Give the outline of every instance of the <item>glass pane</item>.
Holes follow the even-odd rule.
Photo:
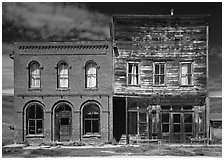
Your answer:
[[[42,120],[37,120],[37,134],[39,134],[43,133],[43,127]]]
[[[186,110],[192,110],[193,108],[193,106],[183,106],[183,109]]]
[[[185,132],[192,132],[193,130],[192,124],[185,124]]]
[[[181,74],[187,74],[188,72],[188,66],[185,62],[185,64],[181,64]]]
[[[143,102],[139,102],[138,107],[139,105],[139,109],[147,109],[147,107]]]
[[[59,75],[68,75],[68,65],[66,63],[63,63],[59,64],[58,68],[59,70]]]
[[[96,76],[94,76],[90,75],[92,76],[87,76],[87,87],[91,88],[96,87]]]
[[[164,74],[164,64],[160,64],[160,74]]]
[[[137,134],[137,112],[129,112],[128,114],[129,128],[128,126],[129,132],[129,134]]]
[[[147,115],[148,114],[139,112],[139,122],[142,123],[140,122],[145,122],[146,124],[147,120]]]
[[[85,133],[84,134],[92,132],[91,131],[91,121],[89,120],[85,120],[85,124],[84,129],[85,127]]]
[[[152,131],[153,133],[157,132],[157,119],[156,114],[152,114]]]
[[[163,113],[162,116],[162,122],[167,122],[168,124],[169,120],[169,113]]]
[[[135,74],[138,74],[138,64],[135,64],[136,71]]]
[[[171,108],[171,106],[161,106],[162,110],[170,110]]]
[[[69,125],[69,118],[61,118],[60,120],[62,121],[60,122],[62,126],[63,125]]]
[[[194,121],[192,120],[193,118],[192,114],[184,114],[184,122],[187,123],[192,123]]]
[[[60,87],[64,87],[67,88],[68,86],[68,79],[60,79]]]
[[[28,127],[29,131],[29,134],[35,134],[35,120],[30,120],[28,121],[29,125],[28,123],[29,129]]]
[[[94,133],[99,132],[99,121],[97,120],[93,120],[92,123],[93,131],[92,132]]]
[[[187,64],[188,68],[188,74],[191,74],[191,63],[189,63]]]
[[[155,74],[159,74],[159,64],[155,64]]]
[[[203,122],[202,113],[199,113],[199,118],[198,116],[199,120],[198,118],[199,128],[199,132],[203,132]]]
[[[128,73],[131,74],[132,72],[132,64],[130,62],[128,65]]]
[[[192,81],[191,83],[192,80],[191,75],[188,75],[188,85],[191,85]]]
[[[175,134],[176,133],[180,133],[180,124],[174,124],[173,128],[174,127],[173,129]]]
[[[26,118],[31,119],[35,119],[35,105],[30,105],[32,106],[29,106],[27,110],[28,114],[28,117]]]
[[[131,84],[132,78],[131,74],[128,74],[128,84]]]
[[[169,124],[162,124],[162,132],[167,133],[165,132],[169,132]]]
[[[159,76],[157,75],[155,75],[155,83],[154,81],[155,84],[159,84]]]
[[[36,105],[36,119],[42,119],[43,117],[43,112],[42,107],[41,107],[38,105]]]
[[[176,123],[180,123],[180,114],[173,114],[173,122]]]
[[[165,80],[164,82],[164,77],[166,76],[161,75],[160,78],[160,84],[164,84]]]

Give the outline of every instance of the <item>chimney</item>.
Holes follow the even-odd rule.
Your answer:
[[[174,14],[174,9],[171,9],[171,16],[175,15]]]

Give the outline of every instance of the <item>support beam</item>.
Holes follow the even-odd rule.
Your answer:
[[[125,105],[126,119],[125,117],[126,121],[126,144],[129,144],[129,140],[128,131],[128,99],[129,98],[125,97]]]

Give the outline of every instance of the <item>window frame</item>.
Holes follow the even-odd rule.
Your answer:
[[[28,66],[27,68],[28,70],[28,86],[29,90],[40,90],[41,88],[41,71],[43,68],[40,64],[39,62],[35,61],[31,61]],[[37,65],[39,72],[38,78],[34,78],[34,79],[38,79],[39,83],[39,86],[32,86],[32,80],[33,76],[31,68],[32,65]]]
[[[70,85],[69,80],[70,82],[69,73],[70,68],[71,70],[71,66],[69,66],[69,64],[65,61],[61,61],[59,62],[58,63],[56,68],[57,70],[57,89],[60,90],[68,90],[69,88],[69,83]],[[60,84],[60,76],[61,74],[59,72],[59,66],[62,64],[66,64],[68,72],[67,76],[67,80],[68,82],[67,87],[61,87]]]
[[[193,62],[180,62],[179,78],[179,82],[180,86],[184,86],[182,87],[187,86],[187,87],[190,86],[194,86],[193,78],[194,80],[193,76],[194,78],[193,67]],[[191,81],[190,85],[188,81],[188,84],[182,84],[182,76],[183,78],[182,73],[182,65],[184,64],[190,64],[191,68],[190,72],[191,70],[191,73],[189,74],[187,73],[185,77],[189,78],[188,77],[190,74],[191,77]],[[188,70],[190,69],[188,68],[187,68]]]
[[[167,84],[166,68],[166,63],[164,62],[153,62],[153,86],[166,86]],[[156,84],[155,81],[155,77],[156,75],[159,76],[159,80],[160,80],[160,77],[163,76],[164,76],[164,83],[162,84]],[[164,74],[162,74],[160,73],[161,69],[161,64],[165,65],[164,66]],[[159,65],[159,74],[156,74],[155,71],[156,67],[154,66]]]
[[[128,61],[126,65],[127,66],[126,69],[126,85],[129,86],[140,86],[141,84],[141,79],[140,76],[141,78],[140,70],[141,72],[140,66],[140,62],[132,61]],[[134,74],[135,77],[137,75],[138,76],[138,80],[137,78],[138,82],[137,84],[129,84],[129,76],[133,74],[129,73],[129,64],[137,64],[138,68],[138,73],[139,74]]]
[[[26,134],[25,132],[26,136],[27,137],[44,136],[44,108],[40,103],[36,102],[31,102],[33,103],[30,103],[27,107],[25,111],[26,117],[25,115],[26,122],[25,120],[26,126]],[[35,133],[33,134],[30,133],[30,121],[34,121]],[[41,121],[42,126],[41,129],[42,127],[42,131],[41,133],[37,133],[37,121]],[[35,110],[34,117],[35,118],[29,118],[29,110],[32,108],[30,107],[35,107],[34,110]],[[37,106],[41,109],[42,113],[42,118],[36,118],[37,115],[36,114]]]
[[[83,123],[82,128],[83,126],[82,132],[82,136],[85,137],[100,137],[101,133],[101,111],[100,107],[97,103],[93,102],[87,102],[89,103],[85,104],[82,110],[82,125]],[[92,117],[88,118],[84,117],[86,116],[85,111],[85,109],[89,109],[86,107],[91,107],[91,105],[95,105],[98,109],[98,117],[96,118]],[[98,121],[98,132],[93,132],[93,127],[91,127],[91,131],[92,132],[86,132],[85,127],[86,127],[85,124],[86,126],[86,121],[91,121],[91,126],[94,125],[93,122],[94,121],[98,120],[96,121]],[[91,113],[93,112],[95,111],[91,111]],[[91,116],[93,115],[95,114],[91,114]]]
[[[88,90],[96,90],[98,87],[98,69],[100,68],[95,61],[91,60],[87,61],[84,67],[85,73],[85,89]],[[93,87],[89,87],[87,83],[87,79],[89,74],[88,75],[88,70],[87,69],[88,65],[91,65],[89,64],[93,64],[96,66],[94,68],[96,69],[96,73],[93,75],[95,75],[95,79],[96,85]]]

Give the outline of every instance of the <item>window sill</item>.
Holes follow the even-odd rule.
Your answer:
[[[33,135],[31,134],[27,135],[26,134],[26,138],[44,138],[44,135],[42,134],[38,134],[40,135],[36,134],[38,135],[34,134]]]
[[[66,91],[70,90],[70,88],[57,88],[58,91]]]
[[[128,84],[125,86],[130,87],[141,87],[141,85],[140,84],[136,85],[132,85]]]
[[[180,87],[194,87],[194,85],[180,85]]]
[[[41,88],[29,88],[28,91],[41,91],[43,89]]]
[[[85,88],[86,91],[93,91],[98,90],[98,88],[94,88],[96,87],[92,88]]]
[[[102,136],[98,134],[90,134],[88,135],[83,135],[83,138],[90,138],[95,137],[100,138]]]
[[[167,87],[167,85],[153,85],[153,87]]]

